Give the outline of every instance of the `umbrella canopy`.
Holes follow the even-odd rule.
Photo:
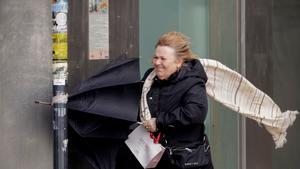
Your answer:
[[[109,169],[115,168],[115,161],[118,149],[125,140],[130,132],[129,127],[137,121],[140,97],[142,85],[141,86],[139,67],[139,58],[127,58],[126,56],[122,56],[109,64],[101,71],[95,75],[89,78],[71,90],[68,100],[68,107],[69,111],[68,116],[68,121],[74,132],[70,138],[79,152],[85,156],[94,168],[98,169],[102,168]]]
[[[138,105],[140,94],[141,85],[140,81],[139,64],[139,60],[136,58],[126,59],[128,58],[121,57],[121,58],[111,63],[102,71],[83,82],[72,90],[69,97],[68,102],[68,109],[99,115],[104,117],[108,117],[113,118],[130,121],[136,121],[138,109]]]

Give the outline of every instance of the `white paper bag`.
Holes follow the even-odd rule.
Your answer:
[[[154,143],[153,139],[151,138],[150,137],[150,133],[147,131],[145,129],[142,125],[139,125],[134,131],[129,134],[128,138],[125,142],[126,144],[137,159],[144,168],[152,168],[156,167],[156,166],[160,160],[165,150],[165,149],[162,145],[158,143]]]

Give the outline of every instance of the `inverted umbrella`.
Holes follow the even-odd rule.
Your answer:
[[[121,56],[116,60],[107,65],[103,70],[83,82],[74,88],[70,93],[68,100],[68,106],[69,112],[68,121],[75,134],[72,141],[81,154],[85,156],[94,168],[102,168],[111,169],[115,168],[115,160],[118,149],[127,137],[129,133],[129,126],[133,124],[137,121],[138,111],[138,107],[140,96],[141,85],[140,81],[139,62],[138,58],[128,58],[125,56]]]
[[[123,57],[111,63],[99,73],[93,76],[82,83],[76,87],[71,91],[68,102],[68,108],[74,110],[98,115],[108,117],[124,120],[131,121],[136,121],[137,114],[138,108],[137,103],[139,102],[140,88],[139,62],[137,58],[128,59]]]

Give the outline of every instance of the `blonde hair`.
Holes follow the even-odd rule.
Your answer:
[[[183,34],[182,33],[173,31],[174,32],[168,32],[161,36],[155,46],[156,49],[159,46],[167,46],[172,48],[175,49],[176,55],[177,57],[181,57],[184,61],[188,61],[196,59],[198,56],[194,54],[191,50],[190,45],[191,44],[188,37],[187,37]]]

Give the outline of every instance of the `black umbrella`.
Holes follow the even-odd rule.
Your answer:
[[[129,133],[129,126],[133,124],[137,121],[138,111],[138,107],[141,91],[141,87],[139,67],[139,60],[136,58],[129,59],[123,56],[107,65],[102,71],[83,82],[72,90],[69,97],[68,104],[69,113],[68,116],[70,125],[77,135],[73,140],[76,146],[79,150],[89,161],[95,168],[101,168],[112,169],[116,166],[114,160],[119,147],[127,137]]]

